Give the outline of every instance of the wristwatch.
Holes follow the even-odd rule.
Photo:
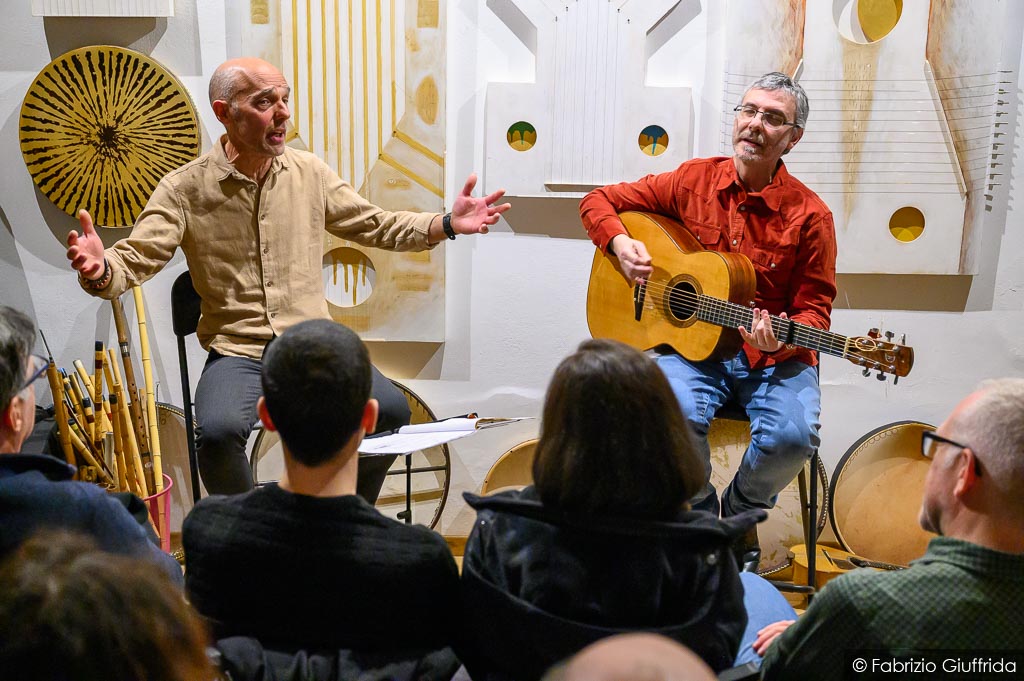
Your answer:
[[[443,214],[442,221],[442,225],[444,233],[450,241],[456,239],[456,233],[452,227],[451,222],[452,217],[451,213]]]

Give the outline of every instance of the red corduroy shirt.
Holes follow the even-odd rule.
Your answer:
[[[635,182],[606,186],[590,192],[580,203],[582,221],[595,245],[606,252],[613,236],[627,233],[616,213],[630,210],[652,212],[678,219],[709,250],[741,253],[752,261],[756,274],[756,305],[775,315],[784,312],[794,321],[827,330],[836,289],[835,278],[836,244],[832,212],[816,194],[790,175],[781,161],[770,184],[758,193],[747,192],[739,181],[732,157],[688,160],[673,172],[647,176]],[[818,360],[812,350],[785,347],[774,353],[764,353],[745,343],[743,347],[752,367],[764,367],[793,358],[814,366]]]

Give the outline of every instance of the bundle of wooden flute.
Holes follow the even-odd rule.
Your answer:
[[[76,479],[99,483],[112,491],[131,492],[143,498],[157,494],[164,488],[159,455],[160,450],[144,311],[140,290],[135,287],[136,309],[139,316],[140,339],[146,391],[137,388],[123,308],[119,300],[112,300],[121,358],[120,367],[114,348],[105,348],[103,341],[96,340],[91,374],[81,360],[74,359],[71,370],[57,367],[44,336],[49,362],[47,375],[52,394],[60,444],[66,461],[78,470]],[[166,527],[166,518],[155,519],[160,527]]]

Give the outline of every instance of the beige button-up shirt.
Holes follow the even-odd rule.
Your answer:
[[[131,285],[151,279],[169,260],[178,246],[185,254],[196,291],[202,299],[198,338],[203,347],[226,355],[259,358],[266,343],[292,325],[309,318],[329,318],[322,277],[323,230],[363,245],[401,251],[428,249],[427,232],[435,214],[385,211],[367,202],[321,160],[312,154],[287,148],[282,156],[275,158],[262,186],[238,172],[225,156],[222,138],[211,151],[162,178],[130,234],[105,252],[113,280],[104,290],[87,292],[109,299],[120,295]]]

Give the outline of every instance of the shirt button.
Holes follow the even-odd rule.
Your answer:
[[[264,247],[263,252],[264,254],[268,254],[269,252],[269,248]]]
[[[737,245],[738,241],[735,239],[733,240],[732,241],[732,245]]]
[[[274,312],[270,314],[271,319],[272,318],[276,318],[277,314],[278,313]]]
[[[771,270],[776,268],[776,265],[773,261],[770,265]]]
[[[745,211],[747,210],[746,206],[742,205],[739,208],[740,211]]]
[[[268,288],[273,286],[273,285],[272,281],[268,281],[266,285]]]

